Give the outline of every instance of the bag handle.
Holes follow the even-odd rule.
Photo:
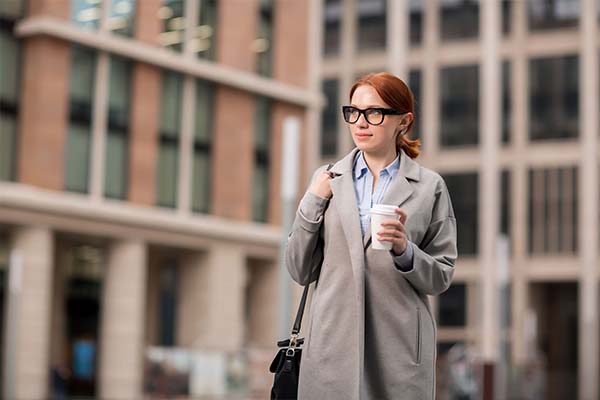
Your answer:
[[[293,339],[295,343],[298,333],[299,335],[302,320],[307,298],[310,283],[307,283],[304,288],[302,296],[297,312],[295,320],[292,331],[292,340],[290,340],[290,346]],[[326,171],[329,171],[335,164],[329,164]],[[328,202],[323,213],[324,214],[330,202]],[[322,224],[320,228],[322,230]]]

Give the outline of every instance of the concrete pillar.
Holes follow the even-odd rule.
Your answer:
[[[437,56],[439,41],[439,6],[436,0],[426,0],[423,11],[424,12],[423,53],[422,81],[423,85],[422,96],[423,110],[425,110],[425,115],[421,116],[422,126],[421,131],[423,139],[424,145],[423,149],[426,160],[435,160],[439,146],[439,86],[439,68],[437,60]]]
[[[112,400],[142,398],[142,393],[144,338],[144,317],[146,293],[147,263],[147,249],[145,243],[135,240],[122,240],[110,244],[103,289],[100,343],[99,398]]]
[[[348,94],[355,80],[354,74],[355,74],[354,68],[356,48],[357,16],[357,8],[355,0],[341,0],[343,8],[341,23],[340,44],[341,48],[340,55],[341,62],[340,81],[338,88],[338,97],[340,104],[349,104]],[[338,156],[340,157],[344,155],[354,147],[354,143],[344,120],[340,117],[339,121],[338,138]]]
[[[514,155],[512,164],[511,189],[513,211],[511,217],[512,243],[514,247],[512,254],[514,266],[512,278],[512,360],[517,367],[522,366],[527,360],[527,350],[525,321],[526,313],[522,311],[528,309],[528,286],[525,274],[525,268],[527,261],[528,224],[527,211],[528,202],[527,185],[527,167],[525,163],[528,138],[528,115],[529,111],[528,90],[527,57],[524,46],[515,46],[511,70],[512,79],[510,85],[512,112],[511,139]],[[512,2],[512,35],[515,43],[524,43],[527,35],[527,4],[523,2]]]
[[[44,227],[20,227],[15,229],[12,239],[9,272],[9,289],[7,299],[7,325],[5,339],[4,384],[3,398],[19,400],[41,400],[48,399],[50,342],[50,325],[52,291],[54,248],[54,240],[52,231]]]
[[[387,31],[388,55],[388,71],[398,76],[408,84],[409,73],[408,61],[410,31],[410,15],[408,7],[409,0],[396,0],[387,3],[388,7],[386,26]]]
[[[599,337],[598,306],[598,207],[599,201],[598,176],[598,98],[599,94],[598,83],[598,66],[599,68],[597,41],[598,34],[597,17],[597,2],[593,0],[581,0],[581,46],[579,92],[580,106],[581,179],[582,184],[579,185],[579,230],[581,261],[579,315],[579,357],[578,361],[579,381],[579,400],[599,399]]]
[[[206,253],[191,253],[183,257],[179,286],[179,307],[177,311],[177,345],[185,348],[225,351],[239,351],[242,346],[245,333],[245,289],[247,272],[245,255],[241,249],[224,244],[216,244]]]

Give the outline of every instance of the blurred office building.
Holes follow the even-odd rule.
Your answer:
[[[317,159],[318,121],[322,99],[316,66],[321,55],[309,39],[312,34],[319,38],[320,20],[310,15],[320,10],[319,1],[227,0],[0,0],[0,308],[2,375],[0,397],[13,399],[82,398],[122,399],[248,396],[267,397],[273,377],[267,372],[277,338],[281,147],[283,120],[295,116],[301,123],[300,151],[303,161],[299,180],[305,184]]]
[[[395,1],[375,0],[324,0],[324,31],[321,85],[329,103],[322,115],[320,150],[323,164],[348,152],[354,146],[338,108],[348,102],[349,89],[356,78],[368,72],[387,70],[403,76],[416,97],[416,125],[411,137],[422,140],[420,163],[439,172],[445,179],[452,198],[458,225],[459,258],[452,287],[433,302],[438,325],[438,397],[444,399],[473,399],[482,394],[481,376],[493,371],[497,399],[598,399],[599,370],[598,291],[598,119],[599,64],[598,1],[582,0],[477,1],[473,0]],[[448,362],[469,360],[485,368],[475,368],[476,388],[467,380],[456,384],[456,369]]]

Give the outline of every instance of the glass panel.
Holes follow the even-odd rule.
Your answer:
[[[5,180],[9,181],[15,179],[15,167],[16,159],[15,155],[16,145],[16,118],[11,115],[5,115],[4,113],[0,113],[0,180]]]
[[[504,35],[508,35],[510,33],[511,27],[511,22],[512,2],[515,0],[502,0],[501,6],[502,10],[502,31]]]
[[[578,119],[579,115],[578,76],[578,56],[566,56],[556,58],[540,58],[530,60],[529,67],[530,91],[529,95],[530,113],[530,140],[537,140],[577,138],[579,128]]]
[[[424,2],[421,0],[409,0],[410,24],[410,45],[415,46],[421,45],[423,40],[423,30]]]
[[[500,221],[500,232],[510,237],[510,230],[511,208],[511,173],[507,170],[503,170],[501,173],[501,181],[500,196],[501,200]]]
[[[444,174],[443,176],[449,191],[457,223],[457,235],[458,253],[462,255],[476,255],[478,252],[478,220],[479,214],[478,210],[479,204],[478,177],[478,173],[460,173],[456,174]]]
[[[479,95],[479,74],[477,65],[442,68],[440,76],[441,108],[441,120],[440,129],[441,145],[446,147],[472,145],[478,144]]]
[[[420,139],[422,145],[423,143],[423,138],[421,134],[421,120],[424,116],[422,108],[421,95],[421,70],[411,70],[409,74],[409,86],[413,94],[414,98],[414,120],[412,130],[408,137],[411,139]]]
[[[215,60],[216,29],[217,19],[217,0],[204,0],[200,2],[200,7],[198,21],[194,35],[192,46],[194,50],[193,51],[197,53],[199,58],[210,60]]]
[[[438,298],[438,323],[440,327],[462,327],[466,325],[466,285],[463,283],[453,283],[446,292],[442,293]]]
[[[323,157],[334,156],[337,154],[338,140],[338,123],[340,112],[341,114],[338,98],[338,80],[331,79],[323,81],[322,87],[327,103],[322,112],[321,143],[321,154]]]
[[[175,207],[176,205],[177,182],[178,170],[178,142],[170,140],[165,140],[160,143],[158,166],[158,205],[168,207]]]
[[[340,46],[340,38],[341,20],[343,11],[342,7],[341,0],[325,0],[323,16],[324,20],[324,45],[323,50],[325,55],[335,55],[339,54]]]
[[[128,149],[129,117],[129,112],[131,81],[131,73],[132,65],[130,61],[121,58],[111,57],[109,89],[108,132],[107,137],[105,163],[105,196],[110,197],[124,199],[126,196]]]
[[[502,61],[502,86],[502,125],[501,140],[502,144],[510,144],[510,137],[512,116],[511,93],[510,87],[511,85],[511,73],[509,61]]]
[[[386,45],[386,9],[387,7],[386,0],[357,0],[357,13],[358,17],[357,36],[357,48],[360,50],[374,50],[385,49]]]
[[[195,132],[194,137],[194,154],[192,176],[193,174],[192,191],[192,208],[194,212],[208,213],[210,205],[211,165],[212,128],[214,108],[214,87],[211,83],[204,81],[197,81],[196,92]]]
[[[71,0],[71,20],[74,24],[84,28],[95,29],[99,28],[101,16],[101,0]]]
[[[67,146],[66,165],[65,173],[66,177],[66,189],[72,191],[84,193],[88,192],[89,163],[91,138],[89,126],[81,125],[72,122],[69,130]]]
[[[182,91],[183,79],[181,75],[171,72],[165,71],[163,74],[162,86],[160,124],[160,139],[159,148],[157,197],[159,206],[176,207],[177,192],[179,140],[180,130]]]
[[[117,34],[129,37],[133,36],[134,31],[134,27],[136,4],[136,0],[110,0],[110,15],[108,21],[108,30],[112,31]]]
[[[10,26],[3,24],[0,27],[0,60],[0,180],[14,180],[15,176],[17,129],[17,123],[19,103],[20,69],[20,49],[18,40],[13,35]],[[18,10],[8,9],[4,11],[9,11],[16,14]]]
[[[91,119],[93,103],[95,75],[96,53],[90,50],[81,47],[73,46],[71,50],[70,93],[70,125],[68,133],[65,176],[65,189],[80,192],[87,192],[88,188],[91,135]]]
[[[255,129],[255,169],[253,191],[253,220],[260,222],[267,222],[268,215],[269,195],[269,171],[270,157],[269,153],[271,114],[271,100],[264,97],[258,97],[256,101],[257,114]]]
[[[165,72],[163,75],[161,100],[160,129],[162,135],[174,137],[179,136],[181,113],[182,91],[182,77],[178,74],[170,72]]]
[[[580,13],[580,4],[579,0],[527,0],[528,14],[528,21],[530,30],[537,31],[560,28],[569,28],[577,26]]]
[[[440,9],[440,23],[441,21],[440,33],[442,41],[458,39],[475,39],[479,34],[479,0],[441,0]]]
[[[163,46],[179,52],[183,50],[185,22],[184,12],[185,8],[185,0],[162,0],[163,5],[159,10],[158,16],[161,21],[162,29],[159,35],[159,43]]]
[[[274,4],[273,0],[260,0],[258,33],[253,45],[253,50],[257,55],[257,72],[262,75],[267,76],[272,76],[272,60],[273,38],[273,22]]]
[[[0,2],[0,14],[3,18],[15,20],[19,18],[24,16],[25,4],[25,0],[4,0]]]
[[[578,211],[577,207],[578,191],[578,176],[576,167],[567,167],[565,168],[552,168],[530,169],[529,174],[529,191],[528,195],[529,213],[528,236],[529,240],[528,247],[530,254],[576,254],[577,247]]]
[[[10,31],[0,29],[0,53],[3,55],[0,58],[0,100],[2,104],[9,103],[16,105],[19,99],[19,82],[20,50],[19,43]]]

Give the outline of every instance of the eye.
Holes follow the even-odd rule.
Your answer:
[[[366,110],[366,112],[369,116],[378,117],[382,115],[382,114],[381,110],[373,108],[370,108]]]

